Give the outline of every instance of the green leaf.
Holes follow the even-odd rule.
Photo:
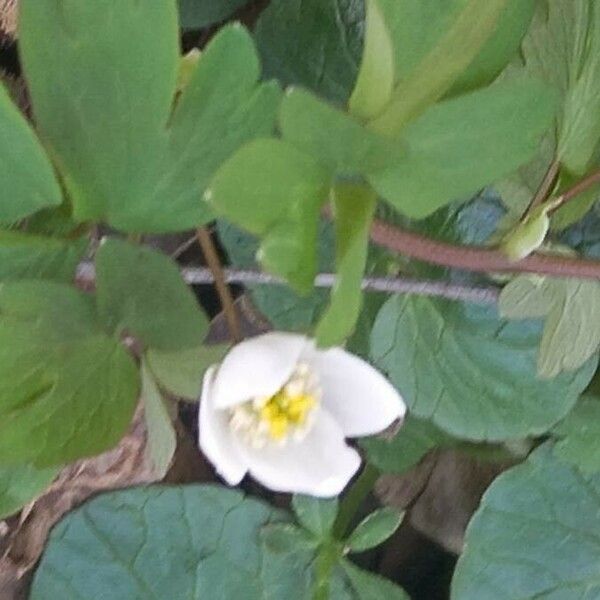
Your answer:
[[[25,0],[20,5],[20,47],[37,126],[56,160],[73,203],[75,217],[80,221],[105,219],[115,226],[126,228],[142,220],[162,171],[166,144],[164,132],[171,111],[178,66],[177,17],[175,2],[141,3],[134,0],[101,0],[91,3],[65,3],[54,0]],[[126,215],[136,213],[132,224]],[[178,209],[169,202],[169,210]]]
[[[508,0],[496,24],[495,30],[490,36],[469,66],[457,79],[450,90],[449,95],[455,95],[491,83],[494,79],[510,61],[518,55],[521,43],[531,23],[538,0]]]
[[[230,17],[233,13],[246,4],[248,0],[178,0],[181,27],[186,30],[195,29],[202,29],[220,22]]]
[[[558,136],[558,156],[566,167],[574,174],[583,175],[589,166],[600,141],[600,67],[600,9],[593,0],[574,0],[570,2],[563,0],[555,0],[549,7],[546,35],[568,35],[564,38],[559,37],[559,52],[564,51],[566,55],[566,78],[564,109]],[[553,40],[552,50],[557,51],[557,41]],[[546,37],[546,44],[551,41]],[[535,36],[535,29],[531,35]]]
[[[511,203],[523,211],[551,162],[558,158],[562,165],[558,191],[575,178],[579,178],[598,161],[597,150],[600,137],[600,120],[597,116],[600,110],[600,9],[593,0],[553,0],[538,3],[538,8],[522,46],[523,63],[508,69],[507,77],[518,77],[541,78],[560,92],[560,99],[555,128],[556,134],[549,136],[530,165],[505,185],[516,197]],[[556,227],[561,228],[578,218],[578,209],[585,213],[589,205],[584,198],[569,204],[559,211],[566,222],[557,219]]]
[[[406,124],[415,118],[426,108],[442,97],[472,62],[496,28],[500,17],[509,0],[489,0],[483,3],[478,0],[466,0],[437,41],[419,61],[408,77],[399,84],[385,112],[370,123],[375,131],[390,135],[398,134]],[[397,55],[397,62],[403,59]]]
[[[60,467],[54,467],[39,469],[30,465],[17,465],[19,466],[0,467],[0,519],[5,518],[15,513],[25,505],[34,499],[48,487],[59,472]]]
[[[378,115],[390,100],[395,82],[394,45],[378,0],[366,0],[366,27],[363,53],[360,67],[356,82],[349,103],[349,112],[359,118],[366,120],[371,119]]]
[[[309,331],[326,308],[329,294],[325,288],[315,288],[305,297],[284,286],[260,285],[247,285],[254,305],[261,313],[266,316],[275,329],[305,332]],[[223,221],[218,221],[219,238],[226,248],[229,258],[234,265],[243,269],[257,269],[254,258],[258,245],[255,239]],[[348,341],[346,346],[349,350],[366,358],[368,354],[369,338],[374,319],[385,298],[382,293],[364,293],[363,305],[354,333]],[[334,263],[334,246],[333,225],[330,221],[322,220],[319,225],[319,271],[331,271]],[[378,248],[370,246],[366,272],[370,274],[389,272],[391,258],[387,253]]]
[[[259,542],[259,533],[266,524],[281,518],[264,503],[248,498],[236,491],[209,485],[193,485],[176,487],[152,486],[104,494],[72,512],[54,528],[32,584],[30,600],[55,600],[59,598],[98,598],[109,595],[112,600],[128,600],[154,598],[192,598],[196,600],[207,598],[239,598],[259,600],[265,597],[261,576],[263,562]]]
[[[95,455],[115,445],[125,433],[132,417],[138,396],[139,380],[135,363],[116,340],[107,336],[101,328],[96,316],[93,298],[62,284],[38,281],[3,284],[0,288],[0,462],[8,464],[31,462],[40,467],[67,463],[83,456]]]
[[[600,285],[599,281],[521,275],[509,283],[502,291],[499,303],[499,311],[505,318],[520,319],[545,317],[544,331],[540,344],[538,360],[538,373],[540,377],[551,378],[564,371],[572,371],[580,367],[597,352],[600,341]]]
[[[435,448],[450,445],[454,442],[453,438],[439,429],[428,421],[419,419],[412,416],[408,416],[394,437],[390,439],[386,439],[380,436],[363,439],[360,443],[361,447],[366,450],[369,462],[384,472],[401,474],[418,464],[421,459],[430,451]]]
[[[315,322],[327,305],[328,293],[326,289],[316,287],[307,295],[300,295],[286,286],[248,285],[252,300],[258,310],[267,317],[275,329],[306,332]],[[240,269],[258,269],[255,258],[259,245],[255,238],[223,220],[218,220],[219,239],[226,249],[231,263]],[[328,270],[332,268],[334,260],[334,246],[333,225],[326,221],[320,221],[318,230],[319,256],[319,270]]]
[[[34,278],[55,280],[66,283],[73,280],[78,264],[83,257],[87,246],[87,239],[73,241],[39,236],[16,231],[0,231],[0,282]]]
[[[9,224],[48,206],[56,206],[62,202],[62,194],[51,164],[43,149],[27,121],[14,104],[4,86],[0,82],[0,128],[2,134],[0,141],[0,222]]]
[[[376,196],[368,186],[349,184],[339,184],[334,187],[332,198],[335,217],[336,241],[336,283],[331,293],[331,300],[316,329],[316,337],[319,346],[331,346],[341,344],[352,332],[358,320],[362,302],[362,291],[361,286],[367,260],[370,228],[376,204]]]
[[[273,82],[259,84],[260,68],[257,54],[250,36],[238,23],[221,29],[203,52],[177,105],[170,121],[169,170],[162,178],[153,196],[154,209],[162,218],[179,219],[179,230],[209,220],[213,213],[201,197],[219,166],[244,144],[256,137],[267,136],[272,133],[281,97],[281,89]],[[160,222],[155,226],[166,229]],[[165,212],[165,199],[169,200]]]
[[[21,7],[20,38],[23,62],[31,93],[37,125],[55,157],[74,207],[74,219],[81,221],[106,221],[121,230],[162,232],[189,228],[211,219],[209,208],[199,198],[219,164],[247,140],[271,133],[280,93],[276,85],[258,85],[259,70],[257,56],[250,37],[240,26],[229,26],[219,33],[204,52],[174,108],[180,57],[175,1],[139,5],[138,0],[102,0],[89,4],[59,4],[54,0],[26,0]]]
[[[323,499],[300,495],[294,495],[292,501],[292,506],[300,524],[306,529],[319,538],[327,538],[331,532],[338,513],[338,499]]]
[[[297,88],[293,88],[286,93],[281,105],[279,121],[282,134],[284,139],[340,173],[348,175],[376,171],[394,164],[403,153],[402,144],[372,132],[352,117],[320,100],[309,92]]]
[[[346,542],[346,546],[350,552],[363,552],[380,545],[395,533],[403,520],[404,514],[391,507],[384,507],[373,512],[360,522],[348,538]]]
[[[269,525],[262,530],[261,535],[263,558],[263,568],[261,576],[265,589],[265,598],[292,598],[296,600],[311,600],[315,599],[314,590],[318,569],[317,565],[320,543],[315,537],[305,530],[290,524]],[[329,591],[326,597],[330,600],[355,600],[346,590],[340,574],[337,569],[328,577]]]
[[[541,205],[528,215],[521,221],[503,238],[499,249],[512,261],[518,261],[528,256],[542,245],[550,227],[550,218],[547,213],[552,207],[552,203]]]
[[[554,98],[547,87],[534,81],[523,80],[500,84],[441,103],[431,108],[405,129],[403,137],[408,149],[407,153],[392,167],[369,176],[369,180],[381,196],[404,214],[413,218],[423,218],[453,200],[473,194],[479,189],[509,174],[534,156],[543,133],[550,126],[553,115]]]
[[[364,0],[272,0],[261,16],[256,27],[255,37],[265,72],[268,77],[276,77],[285,85],[294,84],[303,86],[336,103],[345,103],[350,96],[357,74],[362,52],[362,36],[364,24]]]
[[[551,381],[538,379],[536,375],[536,357],[541,331],[540,323],[536,321],[507,322],[500,319],[493,307],[436,301],[420,297],[392,297],[385,303],[378,316],[371,335],[371,356],[376,366],[387,374],[403,396],[414,416],[432,420],[435,425],[454,436],[476,441],[497,441],[544,433],[569,412],[595,371],[597,358],[591,359],[579,370],[559,376]]]
[[[327,198],[331,176],[308,155],[301,152],[286,142],[273,139],[260,139],[247,144],[219,169],[206,195],[208,200],[221,215],[255,234],[264,236],[259,253],[260,260],[267,269],[289,280],[290,284],[299,291],[308,291],[312,288],[317,262],[316,251],[319,210]]]
[[[586,474],[600,473],[600,402],[597,396],[589,395],[584,395],[572,411],[553,429],[552,433],[558,440],[554,446],[554,452],[557,457],[577,467]]]
[[[384,598],[388,600],[411,600],[403,589],[390,581],[376,574],[361,569],[348,561],[344,559],[341,563],[342,569],[350,582],[357,600],[380,600]]]
[[[552,231],[559,231],[563,230],[582,219],[590,210],[600,197],[600,185],[594,185],[560,207],[552,214],[551,227]],[[561,190],[571,187],[577,183],[579,179],[562,171],[560,178],[560,186]]]
[[[107,327],[119,334],[126,332],[139,338],[146,346],[168,351],[197,347],[203,340],[208,329],[208,322],[191,291],[184,282],[175,263],[165,255],[147,248],[115,239],[104,239],[96,256],[96,270],[98,310]]]
[[[146,450],[154,467],[154,471],[158,479],[162,479],[167,473],[172,463],[177,445],[177,435],[174,427],[171,413],[175,408],[175,404],[170,408],[161,394],[146,363],[142,363],[141,373],[142,377],[142,387],[141,392],[144,405],[144,414],[147,432],[147,446]]]
[[[148,366],[159,384],[168,392],[180,398],[196,402],[199,400],[203,377],[208,367],[221,361],[230,347],[226,344],[216,344],[175,351],[165,351],[152,348],[148,349],[145,356]]]
[[[378,0],[385,15],[385,21],[392,35],[395,51],[396,78],[401,83],[413,75],[419,64],[449,30],[467,4],[466,0],[447,0],[443,2],[436,0]],[[493,31],[471,63],[458,77],[450,89],[450,95],[464,92],[489,83],[518,52],[520,42],[530,23],[535,7],[535,0],[508,0],[496,23]]]
[[[583,476],[574,468],[558,460],[547,445],[534,453],[525,463],[513,468],[499,477],[484,495],[481,505],[468,527],[464,552],[458,562],[452,585],[452,600],[496,600],[500,597],[507,600],[596,598],[600,593],[600,553],[597,540],[600,535],[600,477]]]

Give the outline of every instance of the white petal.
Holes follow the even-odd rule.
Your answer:
[[[347,437],[355,437],[369,435],[380,432],[390,426],[396,419],[404,417],[406,406],[398,392],[383,375],[362,359],[338,347],[322,351],[306,352],[306,359],[319,376],[322,389],[322,397],[323,405],[336,420]]]
[[[213,391],[216,366],[208,368],[203,380],[203,386],[199,414],[199,446],[204,454],[214,466],[218,472],[229,485],[238,485],[248,470],[242,456],[239,452],[227,420],[227,412],[215,409]]]
[[[312,428],[304,439],[299,442],[289,440],[285,446],[270,445],[262,448],[253,448],[240,441],[238,446],[246,461],[251,475],[269,489],[280,492],[299,493],[321,497],[328,497],[339,495],[359,468],[361,462],[360,455],[345,443],[343,433],[332,417],[325,410],[319,410],[315,415],[315,421]]]
[[[304,336],[281,332],[271,332],[244,341],[233,347],[223,360],[216,375],[214,393],[214,405],[219,408],[227,408],[248,400],[255,396],[270,396],[276,393],[286,382],[292,374],[302,352],[309,342]]]

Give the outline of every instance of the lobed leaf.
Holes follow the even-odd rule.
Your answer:
[[[216,589],[221,598],[241,598],[256,600],[266,597],[261,575],[263,567],[258,535],[264,526],[282,518],[266,504],[243,496],[240,492],[209,485],[191,485],[178,487],[151,486],[104,494],[73,511],[54,528],[32,584],[30,599],[37,600],[76,597],[93,598],[109,594],[113,600],[127,600],[153,598],[192,598],[196,600],[213,596]]]
[[[115,445],[124,434],[131,420],[137,400],[139,385],[136,365],[117,340],[106,335],[97,319],[93,298],[62,284],[39,281],[5,283],[0,289],[0,462],[7,464],[30,462],[39,467],[63,464],[85,456],[95,455]]]
[[[227,344],[201,346],[188,349],[172,351],[166,351],[149,348],[146,353],[145,358],[149,367],[157,381],[166,391],[180,398],[195,402],[199,401],[203,377],[208,367],[222,360],[229,348]]]
[[[520,319],[545,317],[544,329],[540,345],[538,360],[538,373],[540,377],[551,378],[564,371],[572,371],[579,368],[596,353],[600,344],[600,283],[594,280],[584,280],[521,275],[509,283],[502,291],[499,302],[500,314],[511,319]]]
[[[38,127],[56,162],[72,202],[74,218],[79,221],[105,221],[121,231],[162,232],[185,229],[207,222],[212,216],[206,204],[199,200],[217,166],[246,141],[272,132],[280,91],[274,84],[259,84],[258,58],[249,35],[238,24],[223,29],[210,43],[197,64],[183,93],[176,99],[180,56],[175,2],[141,3],[136,0],[102,0],[84,5],[53,0],[25,0],[21,8],[21,51]]]
[[[600,594],[600,558],[597,540],[600,533],[600,480],[598,476],[585,476],[553,455],[551,446],[546,445],[539,449],[524,463],[503,474],[493,483],[484,496],[480,507],[468,527],[464,552],[460,558],[453,579],[451,596],[453,600],[496,600],[501,589],[501,596],[507,600],[542,598],[554,599],[593,598]]]
[[[11,100],[5,87],[0,83],[0,130],[2,134],[0,140],[0,223],[10,224],[31,214],[45,207],[59,205],[62,201],[62,193],[51,163],[35,134],[25,118]]]
[[[432,420],[435,425],[454,436],[475,441],[498,441],[540,434],[548,430],[570,411],[596,369],[598,357],[590,358],[579,370],[562,374],[551,381],[536,378],[536,355],[541,336],[541,327],[538,321],[506,322],[499,318],[494,307],[455,304],[418,297],[392,297],[384,305],[377,317],[371,336],[371,356],[376,366],[387,374],[405,399],[413,416]]]
[[[288,90],[282,102],[279,117],[280,128],[284,139],[336,172],[337,174],[346,175],[369,173],[395,164],[406,154],[406,150],[401,143],[372,132],[351,116],[322,101],[311,93],[298,88],[293,88]]]
[[[0,518],[9,517],[35,498],[48,487],[59,472],[60,467],[52,467],[39,469],[31,465],[16,465],[18,466],[0,467]]]
[[[552,432],[557,441],[554,446],[554,453],[558,458],[575,466],[586,474],[594,474],[600,472],[600,402],[597,396],[590,394],[585,394],[565,419],[556,425]]]
[[[429,109],[419,118],[406,127],[402,138],[407,148],[406,154],[392,167],[370,174],[369,181],[383,198],[402,213],[412,218],[423,218],[453,200],[473,194],[479,189],[507,175],[532,158],[537,150],[542,135],[550,126],[554,113],[553,95],[546,86],[532,80],[523,80],[515,82],[504,83],[441,103]]]
[[[334,525],[338,512],[338,502],[337,498],[331,499],[323,499],[295,494],[292,499],[292,507],[300,524],[307,530],[319,538],[328,538]]]
[[[274,139],[258,139],[248,144],[241,149],[219,169],[207,193],[207,198],[218,213],[253,233],[264,236],[259,253],[260,260],[268,270],[287,279],[294,288],[301,292],[308,292],[312,287],[317,266],[316,248],[320,206],[326,201],[330,183],[330,173],[322,167],[309,155],[298,150],[287,142]]]
[[[208,322],[191,291],[183,280],[175,263],[166,256],[153,250],[116,239],[105,239],[98,250],[96,257],[97,302],[99,314],[108,328],[118,336],[126,332],[139,338],[145,346],[167,351],[197,347],[203,340],[208,329]]]
[[[341,562],[343,571],[349,580],[357,600],[377,600],[384,598],[391,600],[410,600],[409,597],[403,589],[390,581],[376,574],[364,570],[352,564],[350,561],[345,560]]]
[[[24,279],[47,279],[67,283],[74,279],[77,267],[85,252],[88,240],[66,240],[55,238],[45,237],[17,231],[0,231],[0,282]]]

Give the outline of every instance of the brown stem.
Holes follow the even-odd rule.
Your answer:
[[[533,254],[517,262],[512,262],[503,254],[496,250],[471,246],[459,246],[439,241],[389,225],[381,221],[375,220],[371,228],[371,238],[374,243],[406,256],[436,265],[478,272],[523,272],[543,274],[559,277],[571,277],[593,279],[600,279],[600,261],[545,254]]]
[[[203,252],[206,262],[214,277],[214,284],[220,299],[224,314],[227,322],[231,337],[234,342],[240,342],[243,338],[238,314],[234,304],[233,298],[227,285],[221,263],[210,233],[205,227],[197,229],[196,236]]]
[[[560,201],[552,210],[552,212],[563,206],[571,200],[577,197],[577,196],[600,182],[600,170],[599,170],[592,173],[580,181],[571,188],[559,196]]]
[[[535,195],[523,214],[521,218],[522,221],[538,206],[542,204],[546,200],[553,190],[560,168],[560,161],[554,160],[550,165]]]

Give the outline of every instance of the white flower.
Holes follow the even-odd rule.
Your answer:
[[[232,348],[221,364],[210,367],[204,378],[199,417],[199,443],[202,450],[228,484],[237,485],[247,472],[267,487],[275,491],[301,493],[325,497],[339,494],[359,468],[361,460],[357,451],[346,444],[345,437],[357,437],[378,433],[403,416],[406,408],[399,394],[387,380],[366,362],[340,348],[318,350],[313,341],[301,335],[279,332],[272,332],[244,341]]]

